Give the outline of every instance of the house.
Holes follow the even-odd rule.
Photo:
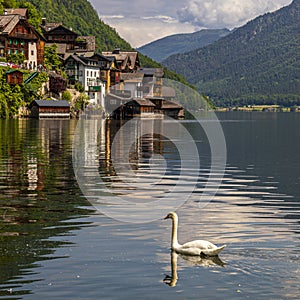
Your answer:
[[[96,81],[100,79],[100,69],[98,61],[91,58],[89,58],[75,54],[71,54],[64,62],[64,67],[65,71],[68,76],[68,79],[71,84],[78,82],[84,87],[85,91],[88,91],[88,87],[90,82]]]
[[[35,100],[30,104],[31,116],[31,117],[36,118],[70,118],[70,105],[68,101],[64,100]]]
[[[165,115],[176,119],[184,117],[184,110],[182,106],[172,101],[176,98],[176,93],[174,89],[170,87],[164,87],[162,80],[164,73],[162,68],[140,68],[136,73],[120,73],[120,84],[110,89],[110,90],[106,98],[106,107],[113,118],[127,118],[137,116],[146,117],[160,117]]]
[[[144,75],[136,72],[137,73],[121,73],[120,76],[120,90],[130,92],[132,98],[143,98],[143,81]]]
[[[81,56],[76,54],[72,54],[65,60],[64,65],[65,71],[68,76],[69,83],[72,84],[79,82],[84,88],[85,93],[88,95],[93,103],[104,107],[105,86],[105,82],[100,80],[100,68],[101,64],[97,58],[93,57],[89,57]]]
[[[44,52],[45,40],[29,22],[25,16],[26,14],[24,10],[19,11],[22,14],[17,14],[18,10],[7,10],[5,15],[0,15],[0,57],[6,57],[11,54],[24,54],[25,58],[25,65],[30,69],[35,69],[39,65],[44,65]],[[13,13],[15,14],[8,14]]]
[[[144,97],[150,98],[153,97],[162,97],[162,90],[163,84],[162,79],[164,75],[164,71],[163,68],[141,68],[137,71],[142,74],[143,74],[143,91]]]
[[[13,85],[19,84],[19,85],[23,83],[23,72],[19,70],[11,70],[6,72],[6,79],[8,84]]]
[[[132,100],[119,107],[115,110],[113,111],[112,118],[119,119],[124,119],[136,117],[149,118],[149,117],[153,118],[155,116],[154,112],[155,106],[150,100],[138,98],[133,98]]]
[[[140,62],[139,58],[138,53],[137,51],[120,51],[120,49],[116,49],[113,51],[105,51],[101,54],[107,57],[113,57],[115,58],[117,63],[116,67],[122,72],[126,73],[135,72],[140,68]]]
[[[176,119],[183,119],[184,117],[184,108],[180,105],[172,101],[166,100],[164,99],[160,108],[163,114],[169,117]]]
[[[94,36],[81,36],[75,32],[70,28],[65,27],[62,22],[48,23],[43,17],[41,26],[44,35],[46,39],[46,45],[51,46],[55,44],[57,45],[57,52],[64,60],[71,54],[75,52],[79,53],[80,52],[84,53],[89,52],[94,53],[96,45]]]
[[[98,60],[98,64],[100,68],[100,80],[105,83],[106,87],[106,91],[108,91],[110,87],[114,86],[120,83],[120,71],[117,67],[117,63],[116,58],[112,56],[109,57],[96,53],[89,57],[91,58],[90,59]]]

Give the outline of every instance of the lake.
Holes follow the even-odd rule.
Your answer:
[[[26,119],[0,120],[0,299],[226,299],[300,299],[300,113],[242,112],[218,113],[218,121],[199,114],[199,120],[165,121],[128,122],[124,131],[125,122],[111,121],[89,126],[90,135],[85,137],[78,133],[78,120],[40,120]],[[218,245],[227,244],[218,258],[198,258],[180,256],[170,252],[171,222],[162,218],[167,210],[176,210],[179,217],[179,243],[197,239],[206,239]],[[220,125],[226,142],[226,150],[217,135],[212,135],[204,127],[216,123]],[[196,148],[200,157],[194,157]],[[186,140],[186,129],[190,134]]]

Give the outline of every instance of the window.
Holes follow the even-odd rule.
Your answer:
[[[34,50],[31,50],[31,54],[33,57],[34,53]]]
[[[87,77],[89,77],[89,71],[87,69],[86,75],[87,73]]]

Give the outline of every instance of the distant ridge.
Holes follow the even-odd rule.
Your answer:
[[[183,54],[173,55],[162,62],[162,64],[182,75],[192,84],[196,85],[199,91],[210,96],[217,105],[224,106],[258,104],[278,104],[289,106],[296,104],[300,106],[300,0],[294,0],[291,4],[276,11],[256,18],[242,27],[236,29],[229,35],[206,47]]]
[[[147,56],[159,62],[163,61],[165,59],[169,56],[173,54],[182,53],[194,50],[203,47],[212,43],[225,36],[231,32],[227,29],[205,29],[192,33],[171,35],[152,42],[141,47],[137,48],[138,51]]]

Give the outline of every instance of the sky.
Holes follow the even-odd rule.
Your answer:
[[[180,33],[191,33],[206,28],[216,29],[225,28],[232,29],[243,25],[252,19],[267,12],[271,12],[276,10],[291,3],[293,0],[189,0],[105,0],[89,0],[98,13],[101,20],[115,29],[119,34],[123,38],[136,48],[153,41],[169,35]]]

